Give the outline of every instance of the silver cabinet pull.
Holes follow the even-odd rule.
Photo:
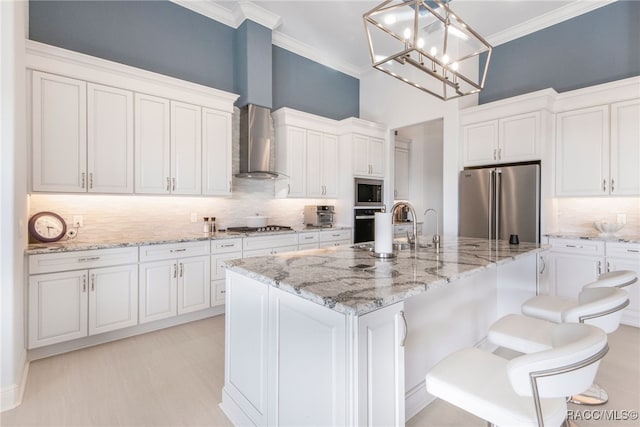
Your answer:
[[[173,278],[176,278],[177,276],[177,264],[174,264],[173,267]]]
[[[89,173],[89,189],[92,189],[93,187],[93,173],[91,173],[93,172]]]
[[[93,257],[79,258],[78,261],[81,262],[93,261],[100,260],[100,256],[97,256]]]
[[[606,192],[606,179],[603,180],[603,184],[602,191],[605,192]]]
[[[287,184],[287,195],[290,195],[291,189],[290,184]]]
[[[95,274],[91,274],[91,291],[94,291],[95,289]]]
[[[614,191],[614,179],[611,179],[611,188],[610,190],[612,194]]]
[[[82,275],[82,291],[85,292],[86,292],[86,275]]]
[[[541,257],[539,258],[542,264],[542,268],[539,271],[540,276],[542,274],[543,274],[546,268],[546,263],[543,257]]]
[[[176,179],[174,176],[172,179],[172,191],[175,191],[176,189]]]
[[[184,273],[184,265],[181,261],[181,263],[179,263],[180,267],[180,272],[179,277],[183,277]]]
[[[224,248],[228,247],[233,247],[236,245],[234,244],[223,244],[219,246]]]
[[[606,271],[609,272],[611,271],[611,265],[609,261],[607,261],[606,264]]]
[[[404,332],[402,340],[400,344],[401,347],[404,347],[408,334],[408,326],[406,317],[404,311],[400,311],[400,314],[402,318],[404,326]]]
[[[602,262],[600,261],[598,261],[597,272],[598,270],[598,274],[599,276],[602,272]]]
[[[184,252],[188,249],[184,248],[180,248],[182,249],[171,249],[170,251],[171,253],[178,252]]]
[[[640,253],[640,250],[634,249],[627,249],[627,252],[634,253]]]
[[[83,172],[81,174],[81,188],[85,189],[85,182],[86,174],[87,173]]]
[[[574,248],[578,248],[580,249],[584,247],[581,245],[574,245],[566,244],[565,247]]]
[[[305,240],[313,239],[313,237],[311,236],[307,236],[309,237],[304,237]]]
[[[170,178],[168,177],[166,177],[166,191],[170,191]]]
[[[498,160],[501,160],[502,159],[501,150],[503,149],[499,148],[498,151]]]

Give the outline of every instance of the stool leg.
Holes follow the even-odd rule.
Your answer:
[[[589,389],[584,392],[577,395],[572,396],[569,402],[580,405],[596,406],[605,404],[608,400],[608,394],[602,387],[595,383],[593,383]]]

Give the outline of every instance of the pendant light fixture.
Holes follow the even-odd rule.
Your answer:
[[[493,47],[450,9],[448,0],[387,0],[363,15],[366,34],[373,67],[428,93],[445,100],[479,92],[483,89]],[[479,55],[484,52],[488,52],[483,68],[479,70]]]

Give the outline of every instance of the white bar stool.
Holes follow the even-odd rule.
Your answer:
[[[549,296],[536,296],[523,304],[522,311],[525,315],[510,314],[500,319],[491,326],[488,335],[489,341],[499,346],[507,348],[524,353],[533,353],[545,350],[553,346],[551,331],[555,323],[585,323],[593,325],[608,333],[615,331],[619,326],[623,310],[629,303],[628,295],[624,290],[614,287],[590,287],[586,284],[576,300],[566,298]],[[608,402],[607,392],[597,384],[593,384],[587,391],[581,391],[572,396],[571,402],[579,404],[598,405]]]
[[[631,285],[637,281],[637,276],[636,272],[629,270],[617,270],[603,273],[599,275],[597,280],[584,286],[586,287],[615,287],[622,288]]]
[[[566,422],[567,412],[566,397],[585,389],[591,384],[596,374],[600,360],[608,350],[606,334],[600,329],[590,325],[576,323],[550,324],[549,329],[551,347],[545,350],[519,356],[511,360],[474,348],[463,349],[446,357],[426,374],[426,387],[428,392],[462,409],[488,421],[489,425],[512,426],[559,426]]]

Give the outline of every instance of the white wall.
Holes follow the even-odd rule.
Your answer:
[[[376,70],[372,70],[360,78],[360,112],[361,118],[387,124],[390,129],[395,129],[436,119],[443,118],[443,207],[443,229],[440,234],[457,234],[458,212],[458,172],[460,168],[459,159],[460,146],[458,109],[461,102],[471,103],[475,100],[470,98],[459,100],[442,101],[392,77]],[[393,171],[393,147],[389,142],[388,159],[389,165],[386,170]]]
[[[0,350],[1,357],[0,376],[0,410],[6,410],[20,403],[25,368],[26,354],[24,343],[24,280],[23,275],[26,234],[25,220],[27,213],[26,178],[25,89],[24,46],[27,24],[27,2],[0,1],[0,79],[1,85],[0,108],[0,126],[1,130],[0,157],[1,206],[0,211],[0,263],[1,327]]]

